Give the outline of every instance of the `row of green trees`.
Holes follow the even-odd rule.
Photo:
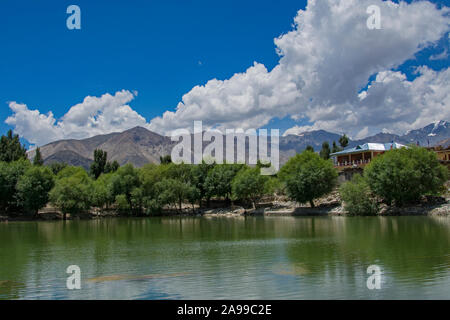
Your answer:
[[[0,164],[0,211],[10,213],[24,213],[35,214],[49,202],[61,210],[64,215],[82,213],[92,208],[105,209],[113,208],[130,215],[147,215],[160,213],[163,208],[172,208],[181,211],[183,204],[191,204],[193,211],[196,206],[208,206],[212,199],[223,199],[228,205],[235,201],[241,201],[255,208],[262,197],[276,193],[283,194],[300,203],[308,203],[314,208],[314,200],[332,191],[336,187],[338,174],[331,161],[309,149],[289,160],[281,169],[277,176],[272,177],[260,175],[262,164],[252,167],[242,164],[209,164],[203,163],[199,165],[173,164],[168,156],[161,158],[161,164],[148,164],[142,168],[136,168],[129,164],[119,167],[118,162],[107,162],[107,153],[101,150],[95,150],[94,159],[89,172],[80,167],[75,167],[57,163],[44,167],[39,148],[32,163],[26,159],[25,149],[20,144],[18,136],[9,133],[1,138],[0,147],[5,153]],[[376,214],[379,201],[400,206],[416,201],[423,195],[441,193],[444,182],[448,179],[447,169],[440,165],[434,153],[418,147],[412,147],[407,149],[392,150],[381,156],[377,157],[365,168],[363,176],[356,176],[354,180],[341,186],[340,191],[347,210],[351,214]]]
[[[439,163],[435,153],[419,147],[413,146],[407,148],[395,149],[373,159],[369,165],[364,168],[363,175],[355,175],[351,181],[346,183],[341,186],[340,191],[341,196],[344,201],[346,211],[351,215],[374,215],[378,213],[380,202],[399,207],[409,204],[418,202],[424,196],[430,195],[430,196],[442,194],[446,191],[444,185],[449,177],[448,169]]]

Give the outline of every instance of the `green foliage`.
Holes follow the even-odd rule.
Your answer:
[[[55,162],[53,163],[52,163],[48,166],[52,171],[54,175],[58,175],[58,173],[62,170],[67,167],[67,163]]]
[[[326,160],[330,159],[330,153],[331,153],[330,149],[329,144],[328,142],[324,142],[322,145],[322,148],[320,152],[320,157]]]
[[[41,166],[45,163],[44,162],[41,155],[40,148],[38,147],[35,152],[35,155],[33,159],[33,165],[37,166]]]
[[[95,207],[101,208],[106,207],[107,208],[114,202],[115,198],[112,193],[112,189],[111,185],[114,175],[112,172],[107,174],[102,174],[98,179],[93,182],[92,187],[91,199],[92,205],[97,206]]]
[[[39,209],[45,207],[49,200],[49,193],[54,185],[54,180],[52,171],[48,167],[34,166],[27,169],[23,175],[19,179],[17,183],[17,197],[25,209],[31,211],[36,215],[37,215]]]
[[[24,159],[8,163],[6,162],[0,162],[0,210],[9,213],[18,212],[22,210],[21,202],[17,201],[17,191],[16,187],[18,182],[20,178],[31,165],[29,161]]]
[[[158,197],[157,200],[160,206],[170,205],[168,206],[177,207],[178,205],[178,209],[181,210],[181,205],[183,201],[187,196],[187,191],[188,187],[186,183],[181,182],[171,178],[169,178],[161,181],[156,184],[156,189],[158,193]]]
[[[129,204],[125,195],[124,194],[120,194],[115,197],[115,203],[118,210],[122,212],[129,212]]]
[[[314,204],[313,200],[322,196],[332,191],[337,181],[338,174],[331,161],[325,160],[318,155],[309,151],[305,151],[301,154],[298,154],[287,162],[281,169],[279,175],[280,179],[286,186],[288,196],[292,199],[300,203],[309,202],[313,208]]]
[[[336,153],[340,151],[341,151],[343,150],[339,147],[337,145],[335,141],[333,141],[332,147],[332,151],[330,152],[335,153]]]
[[[310,145],[308,145],[305,150],[306,151],[314,152],[314,148]]]
[[[24,146],[20,142],[19,137],[16,133],[14,136],[12,130],[9,130],[6,136],[2,135],[0,139],[0,161],[9,162],[16,161],[22,159],[27,159],[26,150]]]
[[[197,202],[198,200],[201,208],[202,204],[202,199],[209,200],[210,196],[208,192],[208,187],[206,183],[206,180],[208,176],[208,172],[214,168],[216,164],[208,164],[202,161],[202,164],[191,166],[191,182],[193,186],[197,189],[196,196],[197,194]]]
[[[349,142],[349,140],[345,133],[344,135],[340,137],[339,142],[339,143],[342,148],[346,148],[348,146]]]
[[[340,187],[340,193],[341,197],[344,202],[344,207],[350,216],[351,215],[363,216],[366,215],[376,215],[379,210],[378,204],[376,200],[373,196],[370,189],[366,179],[362,176],[358,174],[353,176],[352,180],[345,183]]]
[[[75,176],[79,177],[79,179],[84,179],[87,175],[87,173],[85,169],[81,167],[69,166],[67,166],[59,172],[56,176],[57,180],[70,177]]]
[[[365,168],[365,175],[372,191],[379,196],[389,204],[395,201],[395,205],[400,206],[420,200],[421,196],[431,194],[439,194],[448,178],[448,170],[443,166],[438,161],[435,153],[419,147],[406,148],[390,150],[384,154],[373,159],[371,163]]]
[[[54,188],[49,193],[50,202],[63,213],[65,218],[67,213],[74,215],[85,211],[89,209],[91,205],[92,181],[85,170],[79,167],[67,167],[58,173]]]
[[[119,163],[115,160],[112,162],[110,162],[108,161],[105,166],[104,173],[112,173],[116,172],[119,168],[120,167]]]
[[[232,195],[232,182],[238,171],[242,169],[245,165],[237,164],[222,164],[215,166],[209,171],[205,181],[205,185],[208,195],[211,196],[223,197],[227,199],[231,199]]]
[[[266,183],[265,184],[264,190],[264,194],[269,195],[277,194],[279,195],[284,194],[284,187],[282,182],[277,177],[273,176],[268,176],[268,179]]]
[[[189,183],[192,179],[192,173],[191,169],[192,165],[188,165],[183,163],[179,164],[171,163],[167,165],[164,177],[176,180],[182,182]]]
[[[160,163],[163,164],[168,164],[172,163],[171,157],[170,155],[166,155],[164,156],[160,156]]]
[[[261,198],[266,190],[266,184],[269,180],[268,176],[261,175],[261,171],[259,167],[254,168],[244,168],[237,173],[232,182],[232,191],[234,199],[239,199],[250,200],[252,203],[254,208],[256,208],[256,204]]]
[[[105,172],[105,168],[107,161],[107,152],[104,151],[100,149],[95,149],[94,152],[94,162],[91,164],[90,169],[91,175],[96,179],[103,173]]]
[[[139,170],[134,168],[132,164],[127,164],[124,166],[120,167],[111,179],[110,190],[112,196],[116,197],[119,195],[124,195],[127,201],[130,212],[134,212],[136,210],[140,208],[133,206],[133,190],[140,187],[141,182],[139,176]]]

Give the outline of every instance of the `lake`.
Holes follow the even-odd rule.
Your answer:
[[[450,218],[446,217],[190,217],[174,218],[115,218],[98,220],[43,222],[18,222],[0,223],[0,299],[450,299]],[[78,265],[81,271],[81,290],[68,290],[66,286],[67,275],[66,270],[69,265]],[[369,276],[366,269],[372,265],[380,266],[381,274],[380,289],[369,290],[366,283]]]

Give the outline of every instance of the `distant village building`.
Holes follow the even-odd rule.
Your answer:
[[[449,169],[450,171],[450,145],[445,148],[441,146],[431,147],[426,149],[436,152],[437,157],[441,164],[446,165]]]
[[[388,151],[393,149],[397,149],[406,147],[407,146],[394,142],[389,143],[368,143],[356,146],[356,147],[347,149],[339,152],[333,153],[330,155],[332,158],[336,167],[341,168],[359,166],[363,166],[369,163],[375,157]]]
[[[340,182],[347,181],[356,173],[362,173],[364,166],[371,162],[372,159],[390,150],[394,149],[405,148],[406,146],[402,144],[394,142],[389,143],[367,143],[335,153],[330,154],[335,166],[339,172],[339,178]]]

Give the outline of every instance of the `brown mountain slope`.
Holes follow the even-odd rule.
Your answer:
[[[108,152],[108,161],[117,160],[120,165],[131,163],[139,168],[147,163],[159,163],[159,157],[171,154],[172,148],[178,142],[172,142],[170,138],[158,134],[141,127],[137,127],[120,133],[114,133],[96,136],[81,140],[63,140],[54,142],[41,147],[41,153],[45,163],[60,162],[88,167],[93,158],[94,150],[98,148]],[[438,140],[447,145],[450,132],[450,123],[446,121],[441,121],[418,130],[411,131],[405,135],[401,136],[390,134],[382,133],[356,141],[349,141],[349,147],[368,142],[374,142],[385,143],[393,140],[405,144],[417,141],[423,146]],[[323,142],[328,140],[330,147],[333,141],[338,141],[339,135],[321,130],[280,137],[279,143],[280,151],[280,165],[284,164],[289,158],[302,151],[309,145],[313,146],[315,150],[319,151]],[[202,145],[204,149],[210,142],[205,141]],[[34,152],[30,151],[29,158],[34,157]],[[248,145],[246,145],[246,159],[248,156]],[[226,139],[224,139],[224,147],[226,144]]]
[[[83,164],[84,168],[89,163],[85,160],[93,160],[93,154],[95,149],[102,149],[108,153],[108,160],[112,161],[116,160],[121,165],[131,163],[140,167],[147,163],[159,163],[159,156],[170,154],[173,144],[169,138],[157,134],[141,127],[137,127],[120,133],[113,133],[105,135],[101,135],[86,139],[80,140],[66,140],[58,141],[45,145],[40,148],[42,156],[45,162],[49,163],[54,162],[65,162],[70,164],[77,163]],[[32,150],[29,154],[30,158],[34,157],[34,153]]]

